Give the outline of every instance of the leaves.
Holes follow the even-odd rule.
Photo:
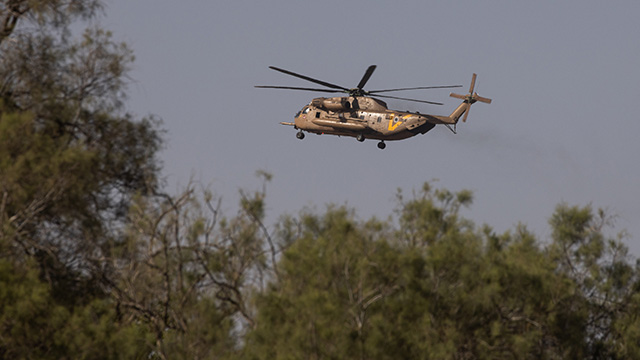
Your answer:
[[[303,214],[298,238],[285,253],[280,263],[282,275],[258,300],[258,322],[256,330],[249,334],[246,352],[250,358],[301,358],[342,357],[377,358],[525,358],[606,357],[637,352],[635,341],[627,342],[637,325],[635,316],[629,317],[636,296],[637,272],[627,263],[626,250],[618,239],[606,239],[606,211],[593,215],[590,208],[571,208],[561,205],[551,220],[554,230],[554,241],[544,246],[522,225],[514,233],[496,234],[486,227],[477,232],[468,221],[459,217],[458,210],[471,199],[469,193],[454,194],[445,190],[435,190],[428,184],[413,199],[400,199],[399,218],[400,230],[392,231],[388,225],[356,222],[353,212],[343,208],[331,208],[323,216]],[[575,268],[565,265],[570,260]]]

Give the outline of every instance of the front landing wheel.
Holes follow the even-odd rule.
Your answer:
[[[378,148],[381,149],[385,149],[386,145],[383,141],[380,141],[377,145]]]
[[[300,131],[296,133],[296,137],[301,140],[304,139],[305,135],[302,131]]]

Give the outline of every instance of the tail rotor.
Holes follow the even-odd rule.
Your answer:
[[[493,101],[491,99],[479,96],[478,94],[474,92],[477,74],[474,73],[472,76],[472,79],[468,94],[464,95],[453,93],[450,94],[451,97],[457,98],[463,100],[467,104],[465,113],[463,118],[463,122],[465,122],[469,114],[470,110],[472,104],[478,101],[489,104]]]

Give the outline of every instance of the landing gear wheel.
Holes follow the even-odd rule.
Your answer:
[[[381,149],[385,149],[386,145],[383,141],[380,141],[377,145],[378,148]]]
[[[356,140],[360,142],[362,142],[366,139],[365,138],[363,134],[359,134],[356,136]]]
[[[302,131],[300,131],[296,133],[296,137],[301,140],[304,139],[305,135]]]

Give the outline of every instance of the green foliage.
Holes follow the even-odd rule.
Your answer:
[[[26,26],[35,26],[48,31],[57,33],[64,38],[69,36],[69,27],[72,22],[81,19],[85,20],[94,17],[98,11],[102,9],[103,5],[101,0],[2,0],[0,3],[0,50],[6,50],[6,44],[15,41],[15,37],[23,36],[26,33],[20,30]]]
[[[94,153],[74,146],[67,146],[69,141],[68,137],[53,138],[38,130],[32,115],[28,113],[9,113],[0,109],[0,177],[0,186],[5,195],[4,210],[8,215],[28,211],[23,207],[39,202],[51,203],[47,211],[54,213],[60,213],[65,208],[76,206],[79,197],[83,197],[86,192],[94,189],[75,185],[82,185],[84,176],[90,168],[95,159]],[[42,214],[46,209],[42,209],[37,213]]]
[[[637,354],[638,340],[630,341],[628,334],[637,331],[638,324],[633,311],[638,290],[638,266],[633,267],[629,262],[628,248],[621,242],[625,233],[620,233],[613,237],[606,236],[605,230],[613,224],[613,218],[609,217],[604,210],[599,209],[595,215],[590,206],[582,207],[571,207],[565,204],[559,204],[550,220],[553,241],[548,250],[549,255],[555,260],[557,270],[572,280],[576,289],[576,300],[570,305],[582,315],[584,331],[579,335],[586,341],[586,352],[602,357],[611,357],[615,355],[625,357],[629,354]]]
[[[628,264],[625,248],[618,239],[607,239],[603,231],[608,222],[602,211],[595,217],[590,208],[570,208],[561,204],[552,218],[553,242],[543,247],[522,225],[513,233],[495,234],[486,226],[477,232],[470,222],[459,217],[459,208],[469,204],[471,197],[467,191],[456,194],[443,190],[434,190],[428,184],[408,201],[400,197],[399,230],[390,232],[389,225],[357,222],[353,213],[343,208],[330,208],[324,216],[302,215],[297,240],[290,240],[297,222],[287,220],[286,242],[291,244],[279,263],[281,275],[257,301],[258,315],[257,328],[247,336],[246,358],[474,358],[625,358],[638,352],[636,306],[638,286],[638,270]],[[568,260],[582,272],[576,273],[566,264]]]
[[[33,358],[50,359],[71,358],[82,359],[105,358],[109,359],[132,358],[142,358],[150,352],[148,331],[144,325],[132,323],[126,324],[119,320],[112,303],[102,300],[95,300],[85,306],[75,307],[70,309],[52,302],[51,290],[49,286],[38,279],[37,272],[30,264],[20,269],[5,260],[0,260],[0,358]]]
[[[399,206],[397,210],[400,230],[398,237],[410,247],[427,246],[452,232],[464,231],[471,226],[470,222],[461,220],[459,214],[460,207],[467,207],[471,205],[473,197],[471,191],[463,190],[457,193],[453,193],[445,189],[433,189],[429,183],[425,183],[420,192],[414,193],[411,199],[405,200],[400,188],[396,195]]]
[[[122,110],[126,74],[133,57],[126,45],[114,43],[109,33],[100,29],[88,29],[80,40],[72,42],[68,28],[74,19],[92,17],[102,4],[97,0],[60,1],[13,0],[0,2],[0,101],[0,286],[0,358],[131,358],[148,357],[152,350],[149,341],[149,326],[123,314],[110,296],[113,267],[108,262],[113,248],[118,248],[131,202],[136,195],[148,196],[157,190],[159,166],[155,157],[160,145],[157,123],[152,119],[135,120]]]
[[[377,239],[376,233],[368,232],[357,224],[349,211],[343,208],[332,208],[323,217],[307,214],[302,219],[304,226],[301,237],[287,249],[279,265],[281,281],[273,284],[268,292],[258,298],[258,326],[248,339],[247,356],[258,358],[307,358],[366,357],[366,341],[372,337],[369,333],[372,309],[384,298],[396,290],[394,283],[396,277],[399,254],[383,241]]]
[[[126,73],[133,56],[125,45],[113,42],[109,33],[98,28],[87,30],[79,41],[70,41],[66,30],[74,18],[92,17],[102,3],[95,0],[80,1],[4,1],[0,3],[0,17],[4,17],[6,27],[0,39],[0,200],[0,236],[4,250],[0,257],[12,258],[18,263],[30,260],[38,261],[44,279],[51,285],[53,296],[70,306],[87,302],[104,291],[99,280],[104,274],[105,267],[96,259],[103,259],[120,235],[132,198],[137,194],[149,195],[157,190],[159,166],[155,157],[161,143],[156,121],[151,118],[137,121],[122,110]],[[25,27],[29,22],[36,27]]]

